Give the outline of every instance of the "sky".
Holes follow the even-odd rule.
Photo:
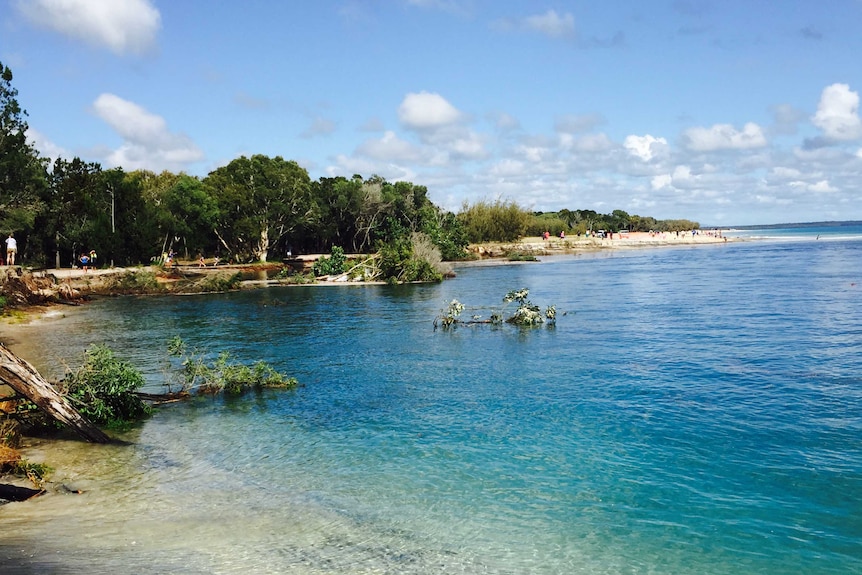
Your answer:
[[[106,168],[183,172],[201,177],[243,155],[280,156],[304,166],[312,178],[360,175],[427,186],[431,201],[456,212],[466,203],[510,201],[536,211],[579,209],[698,221],[703,227],[862,219],[862,121],[858,107],[862,85],[862,0],[576,0],[324,0],[306,1],[232,0],[0,0],[0,61],[12,70],[20,104],[27,112],[28,136],[44,157],[96,161]]]

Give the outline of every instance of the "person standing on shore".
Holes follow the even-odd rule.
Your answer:
[[[87,273],[90,260],[89,256],[85,253],[82,253],[79,259],[80,262],[84,273]]]
[[[14,236],[10,231],[9,237],[5,241],[6,245],[7,261],[7,265],[15,265],[15,259],[17,251],[17,242]]]

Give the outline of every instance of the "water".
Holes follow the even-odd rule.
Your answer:
[[[178,334],[194,347],[230,351],[242,362],[262,359],[299,378],[303,387],[231,400],[204,399],[167,407],[127,437],[128,446],[88,446],[74,441],[40,448],[59,469],[54,481],[85,490],[83,495],[57,495],[0,507],[0,572],[46,573],[573,573],[596,574],[862,573],[862,274],[859,269],[862,242],[840,240],[748,242],[550,258],[538,264],[463,268],[456,279],[432,286],[296,287],[197,297],[133,298],[101,300],[60,320],[29,328],[15,349],[49,374],[76,362],[87,343],[105,342],[144,371],[153,390],[161,388],[166,339]],[[453,297],[483,317],[501,306],[504,293],[524,286],[536,304],[558,306],[558,325],[534,329],[482,326],[434,332],[431,321]]]

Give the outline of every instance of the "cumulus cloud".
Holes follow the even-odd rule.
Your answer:
[[[623,144],[630,154],[641,159],[646,163],[663,152],[667,147],[667,143],[666,139],[661,137],[657,138],[648,134],[644,136],[628,135]]]
[[[107,48],[117,54],[132,53],[143,53],[154,44],[156,35],[161,25],[161,15],[149,0],[15,0],[15,5],[19,12],[36,25],[48,28],[72,38]]]
[[[378,139],[371,139],[364,142],[357,148],[357,153],[361,156],[377,160],[391,162],[411,162],[420,161],[422,156],[421,151],[412,144],[400,138],[392,131],[386,131],[382,137]]]
[[[203,153],[187,136],[170,132],[164,119],[157,115],[153,114],[136,104],[109,93],[103,93],[93,103],[93,111],[123,138],[124,143],[106,158],[106,163],[129,170],[141,169],[182,171],[189,164],[203,159]]]
[[[40,132],[29,126],[26,135],[27,139],[42,156],[49,159],[52,163],[62,157],[70,157],[72,154],[60,146],[57,145]]]
[[[545,14],[529,16],[524,21],[525,27],[529,30],[537,32],[552,38],[574,38],[576,33],[574,18],[571,13],[567,13],[560,15],[554,10],[548,10]]]
[[[687,129],[683,136],[684,144],[689,150],[703,152],[733,149],[747,149],[758,148],[766,146],[767,142],[761,127],[754,123],[749,122],[745,124],[741,132],[729,124],[716,124],[709,128],[699,127]]]
[[[858,92],[851,91],[847,84],[836,83],[828,86],[823,90],[816,114],[812,118],[812,123],[822,131],[825,138],[831,141],[843,141],[854,140],[862,137],[862,122],[859,115],[859,96]]]
[[[402,102],[398,110],[398,116],[400,121],[406,128],[414,130],[431,130],[458,123],[463,117],[461,113],[443,97],[438,94],[423,91],[419,93],[409,93]]]

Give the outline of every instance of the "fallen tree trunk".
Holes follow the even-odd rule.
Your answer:
[[[33,497],[44,493],[45,491],[41,489],[35,489],[6,484],[0,484],[0,499],[11,501],[24,501]]]
[[[31,401],[50,416],[56,420],[68,426],[80,436],[88,441],[95,443],[109,443],[112,439],[76,411],[54,387],[38,373],[32,365],[17,356],[0,343],[0,381]]]

